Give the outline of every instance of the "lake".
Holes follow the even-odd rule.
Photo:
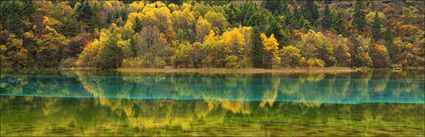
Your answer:
[[[383,71],[358,72],[335,74],[223,74],[177,73],[128,73],[96,71],[2,72],[0,76],[0,82],[1,136],[59,136],[64,135],[85,136],[111,136],[115,135],[130,136],[254,136],[424,136],[425,128],[425,74],[423,70],[397,72]]]

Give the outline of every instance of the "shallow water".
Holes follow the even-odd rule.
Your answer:
[[[4,136],[77,135],[101,136],[120,135],[179,135],[184,136],[227,135],[274,136],[278,135],[289,136],[424,136],[425,95],[425,80],[424,71],[383,72],[372,72],[336,74],[239,74],[227,75],[219,74],[173,73],[169,74],[159,73],[132,73],[71,71],[61,72],[5,72],[0,75],[0,90],[1,128],[0,135]]]

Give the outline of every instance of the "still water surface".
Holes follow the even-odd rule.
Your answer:
[[[383,72],[385,71],[373,72],[334,74],[204,74],[191,73],[187,74],[179,73],[134,73],[71,71],[61,72],[1,72],[0,81],[1,136],[80,135],[96,136],[127,135],[177,135],[184,136],[227,135],[274,136],[278,135],[297,136],[424,136],[425,75],[423,71]]]

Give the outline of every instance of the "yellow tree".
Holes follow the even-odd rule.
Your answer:
[[[276,67],[280,64],[280,58],[278,55],[278,46],[279,44],[273,33],[269,38],[263,33],[262,32],[261,37],[263,46],[264,54],[264,63],[265,67],[269,68]]]
[[[197,22],[195,27],[196,31],[196,37],[197,41],[203,42],[205,37],[206,36],[208,35],[211,29],[211,23],[210,23],[205,19],[201,17],[200,17]]]

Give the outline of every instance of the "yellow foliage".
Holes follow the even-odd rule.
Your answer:
[[[263,33],[262,32],[261,37],[263,46],[263,50],[264,50],[266,56],[272,55],[270,56],[272,57],[267,60],[270,60],[273,65],[271,66],[274,66],[280,64],[281,60],[279,56],[278,55],[278,47],[279,43],[278,43],[276,38],[275,38],[273,33],[269,38]]]
[[[205,19],[201,17],[200,17],[197,22],[195,27],[196,31],[196,37],[198,41],[204,41],[204,37],[208,35],[211,29],[211,27],[212,25]]]
[[[130,13],[131,12],[141,12],[142,11],[144,7],[144,3],[142,2],[132,2],[129,6]]]
[[[222,37],[223,42],[227,45],[237,45],[242,51],[244,48],[244,43],[245,39],[242,33],[241,33],[239,28],[235,28],[229,31],[227,31],[223,33],[221,39]]]

